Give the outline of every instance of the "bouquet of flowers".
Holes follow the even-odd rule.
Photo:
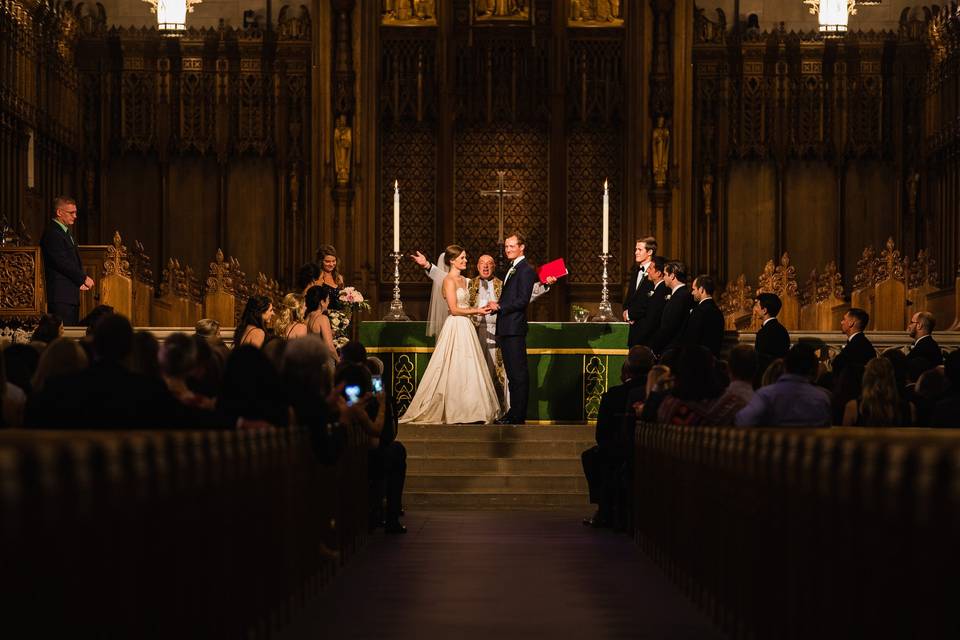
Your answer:
[[[339,350],[350,340],[347,330],[351,322],[350,314],[341,311],[333,310],[328,310],[327,315],[330,321],[331,327],[333,334],[333,340],[335,347]]]
[[[365,299],[363,295],[354,287],[346,287],[339,293],[339,300],[345,307],[351,311],[366,311],[370,309],[370,305]]]

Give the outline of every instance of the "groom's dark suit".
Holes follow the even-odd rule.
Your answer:
[[[526,312],[537,277],[536,273],[525,258],[518,258],[504,280],[499,301],[496,326],[497,340],[500,346],[508,383],[511,409],[504,418],[513,423],[522,423],[526,419],[529,390],[529,377],[526,348],[526,337],[528,330]]]

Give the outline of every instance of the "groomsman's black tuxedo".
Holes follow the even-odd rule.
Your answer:
[[[685,284],[672,293],[667,293],[668,298],[662,314],[660,325],[652,341],[651,348],[658,355],[662,354],[670,348],[679,345],[682,334],[694,302],[689,286]]]
[[[834,359],[832,363],[832,368],[835,376],[839,376],[843,368],[850,364],[858,364],[864,367],[868,361],[876,357],[876,351],[869,339],[861,332],[850,338],[839,354]]]
[[[84,284],[86,277],[83,271],[79,251],[72,237],[56,221],[52,221],[47,226],[41,238],[40,244],[43,258],[48,311],[58,316],[66,326],[76,326],[79,321],[80,287]]]
[[[645,318],[651,297],[647,295],[654,290],[653,284],[645,274],[637,284],[638,275],[644,268],[640,265],[635,265],[631,272],[630,280],[628,282],[628,292],[623,304],[624,309],[628,314],[628,319],[634,323],[629,327],[628,348],[640,343],[638,323]]]
[[[634,321],[630,328],[629,346],[631,347],[638,344],[652,348],[654,338],[660,327],[662,316],[667,303],[667,296],[670,291],[666,284],[662,281],[654,286],[647,294],[648,302],[644,316],[640,319]]]
[[[790,348],[790,338],[788,330],[774,317],[762,325],[756,335],[755,349],[757,353],[760,373],[764,372],[771,362],[779,358],[785,358]]]
[[[938,344],[933,337],[928,335],[922,337],[916,341],[907,356],[908,360],[923,359],[928,362],[931,368],[937,367],[943,363],[943,359],[941,350]]]
[[[529,374],[527,362],[526,339],[528,328],[526,313],[537,277],[536,273],[527,260],[521,257],[514,261],[512,268],[507,271],[501,291],[497,315],[496,332],[503,360],[509,388],[510,410],[503,419],[516,424],[523,423],[526,417],[529,392]]]
[[[698,303],[695,303],[690,313],[681,342],[688,345],[698,345],[703,346],[710,350],[715,356],[719,356],[723,340],[725,325],[723,315],[713,298],[707,298]]]

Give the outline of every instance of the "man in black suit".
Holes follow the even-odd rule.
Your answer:
[[[511,263],[503,282],[499,301],[487,303],[497,315],[496,333],[507,377],[511,407],[507,414],[496,422],[502,424],[523,424],[526,420],[529,391],[529,374],[527,362],[526,339],[528,328],[526,313],[537,277],[536,273],[525,258],[525,239],[521,234],[515,233],[504,240],[504,253]]]
[[[630,329],[628,339],[628,348],[638,344],[642,344],[639,333],[641,328],[638,323],[642,322],[645,318],[650,299],[649,293],[655,288],[647,271],[652,262],[657,246],[656,238],[646,237],[636,242],[635,255],[636,263],[631,273],[627,288],[627,293],[623,305],[623,320],[630,323]]]
[[[666,303],[661,318],[660,326],[657,330],[651,343],[651,348],[657,355],[661,355],[668,350],[679,346],[682,334],[694,302],[691,292],[685,283],[687,277],[685,264],[677,261],[671,261],[664,268],[664,283],[669,289],[666,296]]]
[[[76,242],[70,231],[77,218],[77,206],[74,199],[63,196],[54,198],[55,216],[44,232],[40,242],[44,264],[46,291],[49,312],[60,318],[65,326],[76,326],[79,322],[80,291],[88,290],[94,286],[94,281],[83,272],[80,256]]]
[[[715,287],[713,279],[707,275],[700,275],[694,280],[691,291],[695,304],[691,312],[682,337],[682,343],[690,345],[697,345],[705,347],[713,353],[715,357],[719,357],[724,335],[725,325],[723,314],[712,297]]]
[[[785,327],[778,321],[777,316],[782,307],[780,297],[773,293],[761,293],[756,296],[754,308],[754,314],[761,319],[762,325],[756,335],[755,348],[758,359],[758,372],[761,376],[773,360],[785,358],[790,348],[790,336]]]
[[[648,347],[636,346],[631,348],[621,370],[621,385],[611,387],[602,395],[598,411],[595,436],[597,444],[582,453],[581,459],[590,494],[590,502],[597,505],[597,511],[593,517],[584,519],[584,526],[607,527],[612,524],[615,514],[615,508],[618,502],[616,494],[621,487],[621,471],[633,452],[632,441],[628,434],[632,432],[632,424],[624,429],[626,418],[632,415],[631,402],[644,399],[647,375],[654,364],[654,355]]]
[[[645,281],[652,283],[652,289],[645,294],[648,299],[646,310],[642,319],[631,322],[630,332],[631,338],[631,346],[638,344],[650,347],[659,328],[666,303],[669,290],[664,281],[665,260],[659,256],[655,256],[647,265]]]
[[[847,343],[833,361],[832,368],[834,375],[834,379],[838,379],[843,368],[849,364],[857,364],[864,366],[872,359],[876,357],[876,351],[872,344],[863,333],[869,323],[869,315],[865,310],[858,308],[850,308],[841,320],[841,330],[847,337]]]
[[[934,339],[932,335],[935,325],[935,318],[930,312],[917,312],[912,317],[907,329],[914,342],[906,358],[911,362],[923,359],[929,370],[943,364],[942,352],[938,344]]]

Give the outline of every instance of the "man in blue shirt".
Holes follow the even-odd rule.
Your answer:
[[[749,404],[737,413],[735,421],[737,426],[788,427],[829,427],[832,421],[830,397],[826,390],[811,383],[819,365],[814,350],[806,344],[798,343],[791,348],[785,359],[785,373],[774,383],[756,391]]]

